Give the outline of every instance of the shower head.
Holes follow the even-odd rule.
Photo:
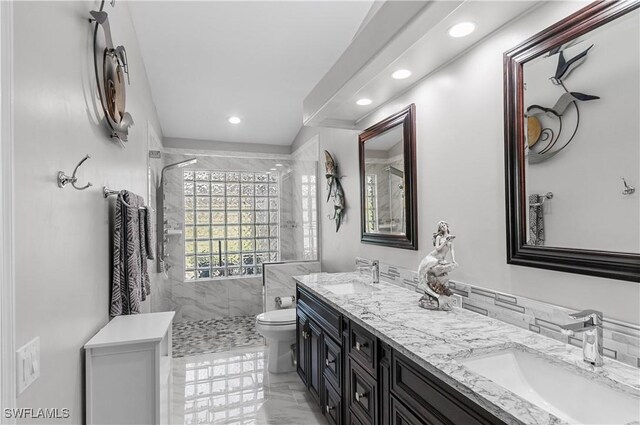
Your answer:
[[[195,157],[183,161],[167,165],[162,169],[162,173],[163,173],[167,170],[175,168],[181,168],[186,166],[189,165],[197,163],[198,159]]]
[[[164,179],[164,172],[174,168],[180,168],[197,163],[198,159],[195,157],[186,160],[171,164],[168,165],[164,167],[163,168],[161,172],[161,185]]]
[[[399,177],[404,178],[404,172],[400,170],[395,167],[392,166],[388,166],[384,168],[384,171],[388,172]]]

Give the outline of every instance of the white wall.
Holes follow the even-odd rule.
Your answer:
[[[634,283],[511,265],[506,264],[506,245],[504,193],[502,59],[503,52],[583,6],[585,2],[549,3],[506,27],[459,59],[435,73],[411,90],[378,110],[360,124],[363,129],[412,103],[416,104],[418,206],[419,214],[419,252],[360,244],[359,189],[357,131],[330,129],[315,129],[320,136],[321,152],[327,148],[338,162],[347,201],[347,219],[337,235],[327,216],[332,205],[326,203],[326,184],[322,185],[321,203],[322,267],[327,272],[354,270],[354,256],[375,258],[410,269],[416,269],[420,261],[431,249],[431,236],[439,219],[448,220],[456,238],[456,259],[462,266],[451,274],[453,279],[576,309],[591,308],[603,310],[605,316],[640,324],[640,286]],[[311,136],[313,129],[303,129],[294,142],[294,148]]]
[[[114,42],[125,45],[130,63],[131,86],[127,87],[127,106],[136,124],[131,130],[126,148],[122,148],[105,136],[104,124],[96,122],[95,91],[92,62],[92,26],[88,23],[89,11],[99,7],[99,2],[18,2],[14,3],[15,25],[15,125],[16,344],[20,346],[38,335],[41,345],[41,377],[18,397],[18,407],[70,408],[72,417],[55,423],[82,423],[84,383],[83,344],[108,321],[110,267],[109,204],[102,196],[102,186],[133,191],[146,196],[146,178],[147,120],[151,121],[156,133],[161,134],[126,2],[118,2],[114,9],[107,2]],[[87,153],[92,156],[79,171],[79,183],[91,181],[94,186],[80,193],[70,186],[59,190],[55,180],[58,169],[71,173],[77,162]]]

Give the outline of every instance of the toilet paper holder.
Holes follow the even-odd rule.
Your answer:
[[[275,303],[277,308],[287,308],[295,304],[295,296],[291,296],[281,297],[277,296],[279,297],[275,297]]]

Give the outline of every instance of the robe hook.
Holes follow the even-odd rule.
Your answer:
[[[90,158],[90,155],[87,154],[76,166],[71,176],[66,175],[63,171],[59,171],[57,177],[58,187],[63,188],[70,183],[75,189],[80,190],[84,190],[92,186],[92,183],[88,182],[85,186],[80,187],[76,185],[77,180],[76,173],[79,168],[86,160]]]

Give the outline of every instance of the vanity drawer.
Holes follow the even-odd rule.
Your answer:
[[[401,400],[419,417],[427,420],[426,424],[456,425],[460,424],[471,425],[490,425],[504,424],[500,420],[484,410],[442,381],[423,369],[415,366],[408,359],[394,351],[392,355],[391,380],[391,389],[392,395]]]
[[[343,373],[342,374],[343,368],[342,364],[343,362],[342,350],[340,346],[329,337],[326,334],[323,340],[323,346],[321,359],[324,377],[328,381],[340,392],[341,388]]]
[[[418,417],[395,398],[392,395],[390,399],[391,409],[391,425],[438,425],[442,424],[434,418],[422,418],[425,420],[422,420]]]
[[[359,363],[369,373],[374,377],[376,377],[377,354],[376,337],[358,325],[351,321],[350,326],[349,351],[351,357]]]
[[[305,313],[315,320],[322,328],[326,334],[328,334],[336,340],[340,339],[342,320],[342,315],[335,311],[335,310],[303,288],[299,284],[297,287],[297,307],[303,309]]]
[[[326,418],[328,423],[332,425],[342,425],[342,400],[339,394],[327,380],[325,380],[324,387],[324,402],[323,413]]]
[[[360,419],[363,424],[373,425],[377,425],[377,410],[376,406],[378,397],[377,390],[377,383],[359,364],[352,359],[349,359],[349,394],[347,394],[347,399],[349,403],[350,410]]]

